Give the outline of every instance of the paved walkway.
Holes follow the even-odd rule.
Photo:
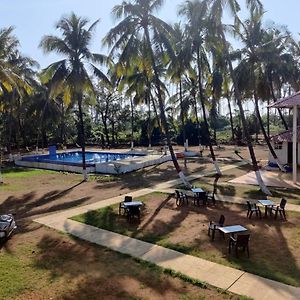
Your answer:
[[[238,294],[261,300],[267,300],[271,299],[278,300],[300,299],[300,289],[267,279],[239,270],[221,265],[199,258],[181,253],[176,251],[118,234],[74,221],[67,219],[73,216],[121,202],[125,195],[104,200],[91,204],[66,210],[61,212],[41,217],[35,220],[37,222],[60,231],[66,232],[80,238],[88,241],[111,249],[123,253],[154,263],[164,268],[169,268],[175,271],[222,289]],[[165,191],[169,188],[180,183],[180,180],[173,180],[168,182],[156,185],[151,189],[144,189],[129,193],[135,198],[148,194],[156,190]],[[207,173],[188,176],[189,181],[207,175]],[[222,168],[222,171],[236,167],[236,165],[229,165]]]

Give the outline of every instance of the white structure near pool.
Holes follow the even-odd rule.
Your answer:
[[[153,154],[131,151],[123,153],[95,151],[86,151],[86,167],[88,173],[117,174],[121,174],[131,172],[146,167],[163,163],[172,159],[170,155]],[[52,148],[48,155],[32,155],[15,158],[15,164],[19,166],[26,167],[71,172],[82,173],[82,155],[80,151],[74,151],[58,153]]]
[[[293,161],[293,134],[292,130],[289,130],[276,135],[275,135],[270,138],[273,148],[277,155],[279,160],[283,165],[287,164],[292,165]],[[300,152],[298,149],[300,149],[299,145],[300,143],[300,126],[298,126],[297,134],[297,165],[300,165]],[[269,162],[272,164],[277,165],[277,164],[273,157],[271,153],[269,151]]]

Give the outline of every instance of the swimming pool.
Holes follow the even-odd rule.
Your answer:
[[[122,174],[134,171],[146,167],[159,164],[171,160],[171,155],[152,154],[150,155],[145,152],[138,151],[125,153],[109,152],[98,152],[86,151],[86,169],[87,173],[116,174]],[[71,152],[57,153],[50,153],[46,155],[34,155],[19,157],[14,161],[16,165],[24,167],[44,169],[68,172],[82,173],[82,155],[81,151],[69,151]]]
[[[35,162],[60,164],[77,166],[82,164],[82,152],[76,151],[77,152],[72,152],[58,153],[54,155],[38,155],[22,157],[22,161]],[[98,163],[102,163],[114,161],[118,161],[139,156],[145,156],[142,154],[128,154],[120,153],[98,152],[92,152],[86,151],[86,162],[87,166],[93,166]]]

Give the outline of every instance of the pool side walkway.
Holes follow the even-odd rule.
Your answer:
[[[214,286],[240,295],[244,295],[259,300],[271,299],[282,300],[293,300],[300,299],[300,288],[293,287],[236,269],[218,264],[156,245],[84,224],[68,219],[68,218],[123,201],[125,195],[122,195],[87,205],[44,216],[39,218],[34,221],[60,231],[68,233],[85,240],[111,249],[115,251],[133,256],[149,262],[154,263],[161,267],[170,269]],[[168,191],[171,187],[180,183],[180,180],[174,180],[156,185],[152,189],[148,188],[129,193],[132,197],[136,198],[154,191]],[[199,178],[209,173],[189,176],[189,180]],[[236,165],[229,165],[222,168],[222,171],[236,167]]]

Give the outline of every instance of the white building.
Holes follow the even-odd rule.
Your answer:
[[[289,130],[276,135],[275,135],[270,138],[271,143],[275,152],[277,155],[280,162],[284,165],[289,164],[291,167],[293,163],[293,130]],[[298,151],[300,148],[299,143],[300,145],[300,126],[298,126],[297,134],[297,165],[300,165],[300,151]],[[273,157],[271,153],[269,151],[269,162],[272,164],[276,165],[276,162]]]

